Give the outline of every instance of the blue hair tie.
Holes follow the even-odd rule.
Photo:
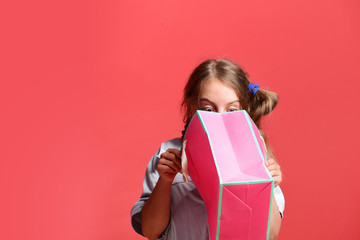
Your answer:
[[[259,89],[259,85],[257,84],[250,83],[248,87],[249,91],[253,94],[254,97],[256,93]]]

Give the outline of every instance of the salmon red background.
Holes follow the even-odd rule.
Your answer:
[[[275,1],[219,1],[211,0],[159,1],[34,1],[2,1],[0,8],[1,43],[0,56],[0,162],[0,239],[28,240],[80,240],[144,239],[132,230],[130,223],[130,209],[141,193],[143,177],[147,163],[163,141],[179,136],[183,126],[179,108],[184,85],[193,68],[207,58],[228,58],[237,62],[249,72],[252,81],[278,93],[280,97],[279,105],[265,121],[265,126],[284,175],[282,186],[287,201],[279,239],[359,239],[360,196],[359,181],[359,112],[360,2],[355,0]]]

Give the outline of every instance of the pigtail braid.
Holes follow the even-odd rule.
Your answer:
[[[270,145],[267,137],[264,131],[262,130],[260,121],[262,117],[270,113],[275,108],[277,104],[279,99],[277,93],[270,91],[259,89],[254,96],[250,91],[249,93],[250,99],[248,107],[248,112],[254,122],[258,128],[260,132],[261,136],[263,136],[267,149],[267,155],[268,159],[272,158],[276,160],[274,154]]]
[[[277,104],[279,99],[277,93],[270,91],[259,89],[254,96],[249,92],[251,98],[248,106],[248,110],[249,114],[256,125],[260,128],[260,119],[264,116],[268,114],[275,108]]]

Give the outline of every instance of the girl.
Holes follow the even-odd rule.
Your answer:
[[[143,185],[143,192],[140,198],[133,207],[131,213],[132,225],[136,232],[150,239],[192,240],[209,240],[208,227],[205,205],[190,178],[187,185],[183,180],[181,172],[181,146],[182,142],[180,138],[176,138],[161,144],[160,148],[150,161],[147,168]],[[261,118],[272,111],[277,104],[278,98],[276,93],[259,89],[259,86],[249,82],[247,74],[234,62],[224,59],[208,60],[200,64],[191,75],[185,87],[182,105],[185,113],[184,118],[185,130],[196,110],[212,111],[221,113],[230,111],[243,110],[247,111],[258,128],[267,143],[267,139],[260,125]],[[282,214],[284,210],[285,200],[278,184],[282,181],[280,167],[275,160],[268,143],[267,152],[268,159],[265,163],[275,182],[275,192],[272,207],[269,239],[276,239],[280,229]]]

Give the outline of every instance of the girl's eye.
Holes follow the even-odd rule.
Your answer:
[[[238,110],[234,108],[233,108],[231,109],[229,109],[228,112],[233,112]]]
[[[204,107],[203,111],[204,110],[205,111],[209,111],[210,112],[214,111],[212,107]]]

